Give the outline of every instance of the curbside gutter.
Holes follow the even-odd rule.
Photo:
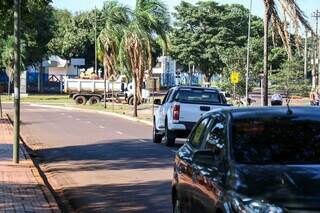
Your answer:
[[[153,126],[153,122],[149,121],[147,121],[137,118],[131,117],[126,115],[122,115],[117,113],[105,111],[100,111],[88,109],[82,109],[74,107],[58,106],[47,105],[41,104],[30,104],[30,106],[40,107],[45,108],[51,108],[67,110],[74,110],[81,111],[89,113],[95,113],[107,115],[113,116],[128,120],[136,122],[142,123],[149,126]]]

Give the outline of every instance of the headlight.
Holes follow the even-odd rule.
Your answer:
[[[265,203],[262,201],[257,201],[250,199],[244,198],[246,199],[237,198],[233,198],[233,199],[231,202],[232,208],[238,213],[283,213],[283,209],[272,204]]]

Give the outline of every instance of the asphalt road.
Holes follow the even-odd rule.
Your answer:
[[[35,155],[40,159],[42,168],[57,191],[62,192],[63,198],[68,200],[72,207],[78,212],[171,212],[171,184],[174,154],[179,145],[173,148],[168,148],[161,144],[153,144],[151,140],[152,136],[152,128],[143,124],[111,116],[59,109],[45,108],[27,105],[22,105],[21,117],[22,123],[22,132],[31,147],[36,150]],[[6,110],[11,106],[5,105]]]

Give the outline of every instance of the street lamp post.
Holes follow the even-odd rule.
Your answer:
[[[20,132],[20,63],[21,65],[20,58],[20,20],[21,10],[20,6],[21,4],[21,0],[14,0],[14,132],[13,153],[13,162],[17,164],[19,163],[19,148],[20,136],[19,138]]]
[[[251,21],[252,5],[252,0],[250,0],[250,9],[249,13],[248,30],[248,34],[247,51],[247,56],[246,73],[246,99],[245,103],[247,107],[248,106],[249,94],[249,72],[250,56],[250,46],[251,30]]]

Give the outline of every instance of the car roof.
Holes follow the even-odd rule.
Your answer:
[[[207,113],[208,114],[216,112],[222,112],[223,114],[227,114],[231,115],[233,119],[257,118],[262,118],[262,117],[266,118],[271,117],[280,117],[278,118],[291,116],[308,118],[312,120],[319,120],[320,122],[320,107],[309,107],[293,106],[288,108],[287,106],[273,106],[269,107],[234,107],[220,108],[222,109],[212,111]]]
[[[221,91],[217,88],[208,87],[194,86],[190,85],[192,86],[180,85],[179,86],[175,86],[175,89],[199,89],[208,90]]]

